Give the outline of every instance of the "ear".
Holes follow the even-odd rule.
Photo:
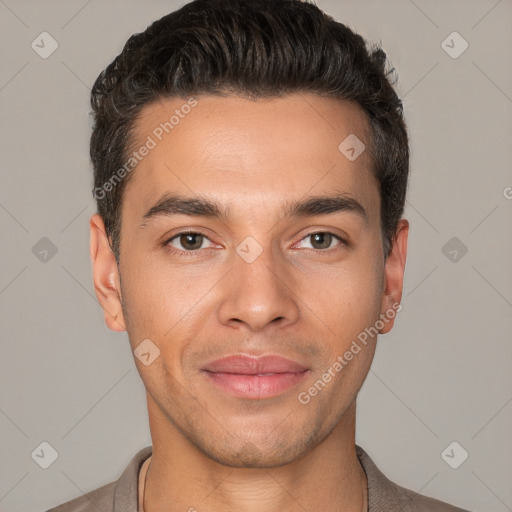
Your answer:
[[[120,282],[118,266],[113,253],[109,244],[103,220],[98,214],[94,214],[90,220],[90,255],[92,263],[94,285],[96,296],[103,310],[106,326],[113,331],[121,332],[126,330],[124,318],[121,303]]]
[[[403,288],[403,280],[405,268],[407,252],[407,244],[409,228],[409,222],[405,219],[401,219],[398,224],[395,234],[392,240],[392,247],[391,252],[387,258],[385,263],[384,276],[384,288],[381,303],[381,315],[387,318],[382,329],[378,329],[380,334],[386,334],[393,328],[395,315],[392,317],[385,313],[391,310],[397,311],[397,306],[401,300]]]

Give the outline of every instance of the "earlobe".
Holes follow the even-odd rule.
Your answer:
[[[379,331],[380,334],[385,334],[391,331],[394,324],[394,319],[402,297],[403,287],[403,282],[407,253],[407,244],[409,228],[409,222],[405,219],[401,219],[398,224],[393,240],[391,252],[387,258],[385,264],[384,276],[385,282],[381,302],[381,318],[384,318],[384,326]]]
[[[103,310],[106,326],[113,331],[121,332],[126,330],[121,301],[119,271],[115,257],[112,251],[107,237],[103,220],[98,214],[94,214],[90,220],[90,255],[92,264],[93,278],[96,296]]]

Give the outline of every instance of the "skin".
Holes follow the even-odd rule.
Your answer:
[[[356,397],[368,373],[375,352],[376,335],[306,406],[297,400],[298,392],[308,390],[351,344],[355,338],[401,300],[407,245],[408,221],[400,220],[390,256],[383,257],[378,183],[372,174],[369,150],[351,162],[338,149],[340,142],[353,133],[369,147],[367,118],[358,105],[309,94],[293,95],[257,101],[235,97],[197,96],[198,105],[139,163],[124,191],[119,269],[109,245],[102,220],[97,214],[90,219],[94,286],[109,329],[128,332],[132,351],[145,339],[151,339],[161,353],[148,367],[134,358],[146,391],[153,452],[145,490],[144,511],[282,511],[313,510],[358,512],[367,507],[366,477],[355,453]],[[310,367],[310,374],[295,388],[272,398],[253,400],[228,395],[209,382],[200,369],[206,362],[237,353],[253,355],[278,354]],[[229,207],[229,216],[224,219],[183,215],[160,215],[143,222],[143,216],[166,192],[205,198]],[[283,203],[320,195],[332,195],[334,191],[356,200],[366,211],[367,221],[353,211],[289,218],[282,216]],[[135,126],[135,147],[140,147],[155,128],[186,101],[172,97],[146,106]],[[264,251],[250,264],[235,249],[250,235]],[[166,251],[165,243],[185,228],[206,235],[190,240],[177,237],[167,244],[177,252]],[[331,233],[346,240],[346,245],[335,238],[317,241],[312,233]],[[389,333],[394,322],[391,318],[379,332]]]

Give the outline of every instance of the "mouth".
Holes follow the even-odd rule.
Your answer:
[[[271,398],[282,394],[298,385],[311,371],[308,367],[286,358],[274,355],[255,357],[240,354],[219,359],[207,364],[201,369],[210,382],[223,391],[233,396],[254,400]]]

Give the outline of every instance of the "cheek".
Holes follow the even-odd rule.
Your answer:
[[[130,261],[126,261],[122,269],[121,280],[125,321],[130,343],[133,351],[144,339],[150,339],[160,350],[162,364],[165,360],[169,366],[169,371],[175,373],[178,369],[182,354],[204,326],[205,322],[211,321],[210,306],[208,293],[218,280],[214,274],[202,272],[192,272],[192,266],[189,267],[189,272],[179,271],[175,267],[164,265],[159,262],[152,262],[147,258],[134,258]],[[165,367],[159,370],[165,371]]]
[[[307,295],[304,288],[303,294],[310,309],[315,312],[325,328],[329,327],[331,332],[340,340],[347,341],[348,337],[353,337],[376,321],[380,312],[381,294],[382,267],[369,261],[365,262],[361,261],[357,264],[345,267],[329,273],[315,286],[308,286]]]
[[[193,275],[185,269],[178,269],[177,267],[163,264],[156,258],[152,259],[148,257],[142,258],[133,257],[130,261],[126,261],[122,269],[122,276],[127,276],[123,281],[123,290],[130,305],[129,309],[136,319],[142,321],[148,316],[156,323],[170,321],[177,317],[181,318],[198,301],[208,288],[208,277],[204,275]]]

